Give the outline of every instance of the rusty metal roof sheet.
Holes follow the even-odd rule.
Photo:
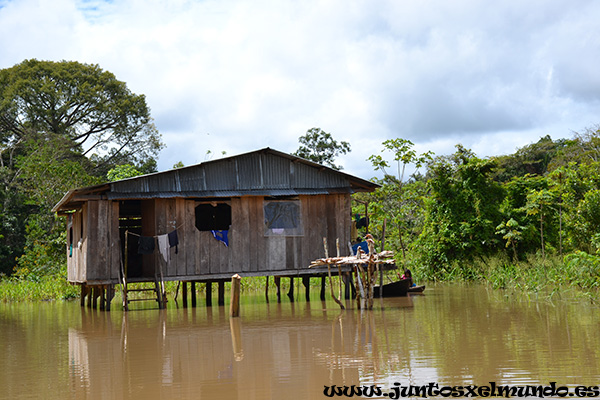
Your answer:
[[[348,193],[374,190],[380,185],[307,160],[271,149],[266,148],[252,152],[167,171],[145,175],[87,188],[77,189],[68,192],[53,210],[57,212],[75,206],[74,200],[78,195],[101,192],[107,199],[158,198],[187,197],[234,197],[248,195],[275,196],[310,195],[337,193]]]

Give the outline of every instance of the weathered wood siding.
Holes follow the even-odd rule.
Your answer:
[[[72,219],[73,251],[70,256],[69,242],[67,246],[67,259],[68,281],[76,283],[88,283],[117,281],[119,277],[119,271],[121,259],[121,255],[118,222],[118,203],[105,200],[93,200],[85,203],[80,212],[74,212]]]
[[[229,234],[229,247],[214,239],[212,232],[200,231],[195,227],[195,208],[200,202],[189,199],[149,199],[142,202],[142,235],[155,236],[166,234],[177,229],[179,241],[176,254],[175,248],[170,248],[170,261],[166,263],[158,250],[153,254],[144,256],[143,276],[152,278],[156,265],[162,268],[164,278],[168,280],[196,280],[225,277],[236,273],[252,275],[262,275],[308,273],[308,267],[311,261],[324,256],[323,237],[327,237],[329,255],[336,255],[336,238],[340,241],[341,254],[347,254],[347,244],[350,239],[351,219],[350,196],[346,194],[299,196],[303,228],[302,236],[264,236],[264,196],[236,197],[226,201],[231,205],[232,225]],[[73,214],[73,255],[68,258],[68,278],[69,282],[86,283],[118,282],[121,259],[121,245],[119,237],[119,202],[103,200],[91,200],[84,204],[82,210]]]
[[[167,264],[158,251],[152,256],[154,264],[160,263],[165,279],[173,279],[200,278],[215,275],[242,273],[271,275],[279,272],[283,274],[303,270],[305,274],[311,261],[324,256],[323,237],[327,237],[330,255],[336,255],[336,238],[340,241],[341,254],[347,254],[347,244],[350,239],[351,212],[349,194],[331,195],[300,196],[303,227],[303,236],[265,236],[264,231],[263,196],[245,196],[228,200],[232,213],[232,224],[229,234],[229,247],[214,239],[211,232],[199,231],[195,226],[195,209],[197,201],[185,199],[156,199],[154,209],[156,217],[154,235],[163,235],[177,228],[179,240],[178,253],[174,248],[170,249],[170,260]]]
[[[83,229],[83,209],[87,209],[87,206],[84,204],[83,208],[71,215],[72,226],[70,232],[67,234],[71,236],[67,241],[67,262],[68,282],[84,282],[86,269],[85,265],[85,251],[83,251],[83,245],[87,246],[83,241],[82,233]]]

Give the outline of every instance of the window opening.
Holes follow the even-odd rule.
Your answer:
[[[301,205],[299,200],[267,200],[264,204],[264,218],[265,236],[303,236],[303,229],[301,209]]]
[[[200,231],[229,230],[231,225],[231,206],[226,203],[220,203],[213,202],[209,203],[202,203],[195,207],[195,226]]]

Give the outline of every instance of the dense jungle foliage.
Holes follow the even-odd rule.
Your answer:
[[[39,283],[44,282],[53,287],[61,287],[65,279],[65,221],[53,215],[52,208],[69,189],[105,182],[109,173],[125,165],[134,166],[139,172],[152,172],[156,170],[156,156],[163,145],[158,132],[153,124],[143,95],[136,95],[112,74],[96,66],[70,62],[54,62],[27,60],[19,64],[0,71],[0,276],[5,276],[2,288],[17,281]]]
[[[368,202],[370,213],[370,232],[384,242],[386,249],[396,250],[398,263],[413,270],[413,274],[427,280],[485,280],[497,287],[519,286],[532,290],[548,289],[555,292],[561,286],[579,287],[588,291],[596,289],[600,283],[600,258],[597,254],[600,244],[600,130],[596,127],[575,134],[573,138],[554,140],[547,136],[508,155],[482,158],[458,144],[454,155],[434,156],[430,153],[417,155],[410,140],[397,139],[384,142],[382,154],[391,154],[395,163],[388,162],[380,155],[370,157],[374,167],[384,173],[384,178],[378,180],[382,188],[373,194],[355,196],[355,211],[360,212]],[[415,170],[407,180],[403,175],[408,166]],[[396,174],[387,173],[391,166],[398,170]]]

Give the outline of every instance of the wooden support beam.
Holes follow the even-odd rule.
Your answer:
[[[105,310],[106,296],[106,290],[104,285],[98,287],[100,300],[100,310],[104,311]]]
[[[92,307],[93,309],[97,309],[98,305],[98,297],[100,297],[101,287],[97,286],[93,286],[92,291]]]
[[[225,298],[225,282],[223,281],[219,281],[218,284],[218,304],[219,306],[223,306],[225,303],[224,296]]]
[[[182,281],[182,299],[183,307],[186,308],[187,308],[188,304],[187,303],[187,283],[186,281]]]
[[[211,307],[212,305],[212,281],[207,281],[209,282],[206,282],[205,292],[206,294],[206,305],[207,307]]]
[[[325,301],[326,285],[326,277],[324,276],[321,277],[321,282],[320,297],[321,301]]]
[[[80,303],[81,307],[84,307],[85,305],[85,299],[89,292],[89,290],[86,284],[81,284],[80,287]]]
[[[268,292],[269,286],[269,276],[264,277],[266,278],[265,289],[265,293],[266,303],[269,303],[269,296]]]
[[[239,317],[240,313],[240,297],[241,281],[241,277],[236,273],[231,280],[231,292],[230,313],[230,317],[234,318],[235,317]]]
[[[280,288],[281,281],[281,277],[278,276],[274,276],[274,281],[277,288],[277,302],[280,303],[281,303],[281,286]]]
[[[191,281],[190,283],[191,299],[191,305],[192,307],[196,307],[196,288],[195,281]]]
[[[287,295],[291,302],[294,302],[294,277],[290,277],[290,287],[288,292]]]
[[[311,301],[310,300],[310,276],[303,276],[302,278],[302,282],[305,288],[305,297],[307,302]]]
[[[106,289],[107,293],[106,298],[106,308],[105,306],[106,311],[110,311],[111,309],[111,302],[114,297],[115,293],[114,285],[107,285]]]

